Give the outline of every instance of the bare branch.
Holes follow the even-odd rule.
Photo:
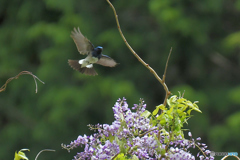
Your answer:
[[[27,74],[31,75],[33,78],[35,83],[36,89],[36,94],[37,92],[37,84],[36,79],[42,83],[44,84],[46,84],[42,81],[36,76],[30,72],[28,71],[23,71],[21,72],[17,75],[8,79],[5,83],[0,89],[0,93],[1,92],[5,91],[6,88],[8,83],[14,79],[18,79],[20,75]]]
[[[55,152],[55,150],[49,149],[43,149],[45,150],[41,150],[37,155],[35,159],[36,160],[37,160],[38,157],[42,152],[47,151],[51,151]]]
[[[172,47],[171,47],[167,60],[164,73],[162,81],[165,82],[166,75],[168,64],[172,51]]]
[[[164,101],[163,105],[164,104],[166,107],[167,100],[170,94],[170,90],[169,92],[167,85],[165,83],[165,77],[164,80],[161,79],[155,71],[155,70],[150,67],[149,64],[148,64],[138,56],[138,55],[132,48],[127,41],[125,37],[122,32],[119,22],[117,13],[114,7],[110,1],[111,0],[105,0],[108,2],[114,13],[118,29],[121,36],[126,45],[133,54],[138,60],[139,61],[148,69],[162,85],[163,86],[166,93]],[[168,59],[167,62],[168,64]],[[166,67],[165,70],[166,72]],[[170,58],[170,55],[169,56]],[[164,74],[165,76],[165,73]]]

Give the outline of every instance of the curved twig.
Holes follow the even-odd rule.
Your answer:
[[[37,160],[38,157],[42,152],[47,151],[51,151],[55,152],[55,150],[49,149],[43,149],[45,150],[41,150],[37,155],[35,159],[36,160]]]
[[[232,155],[232,157],[234,157],[238,160],[240,160],[240,158],[238,156]],[[228,156],[229,158],[229,155],[225,156],[220,160],[225,160]]]
[[[36,79],[40,81],[41,83],[46,84],[42,81],[36,76],[30,72],[28,71],[23,71],[21,72],[17,75],[8,79],[5,83],[0,89],[0,92],[5,91],[6,88],[8,83],[14,79],[20,78],[19,77],[20,75],[27,74],[31,75],[34,79],[35,84],[36,88],[36,91],[35,91],[37,94],[37,88],[38,88],[37,84]]]
[[[172,47],[171,47],[167,60],[164,73],[162,81],[165,82],[166,75],[168,64],[172,51]]]
[[[164,104],[166,107],[167,100],[168,96],[169,98],[170,92],[168,89],[167,84],[166,86],[165,81],[167,66],[168,62],[171,52],[171,50],[167,61],[167,62],[164,75],[163,74],[163,79],[160,78],[153,68],[150,67],[149,64],[148,64],[138,56],[138,55],[132,48],[127,41],[121,30],[118,18],[118,16],[114,7],[110,1],[109,0],[105,0],[108,2],[114,13],[118,29],[121,36],[126,45],[133,54],[138,60],[140,62],[148,69],[162,85],[163,86],[165,91],[166,91],[166,93],[164,101],[163,105]]]

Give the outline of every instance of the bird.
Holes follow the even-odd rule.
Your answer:
[[[75,42],[78,52],[83,55],[87,55],[88,56],[84,59],[76,60],[68,60],[69,65],[75,70],[87,75],[91,75],[93,76],[98,75],[93,66],[95,63],[103,66],[110,67],[115,67],[118,63],[110,57],[106,55],[102,54],[103,49],[104,48],[100,46],[94,47],[94,45],[85,37],[84,37],[79,28],[74,28],[70,35],[74,42]]]

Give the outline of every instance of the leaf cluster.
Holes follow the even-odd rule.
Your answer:
[[[163,104],[156,106],[156,108],[152,113],[153,118],[152,121],[153,125],[159,125],[163,128],[161,129],[173,134],[174,135],[170,137],[182,135],[180,136],[184,137],[182,130],[184,130],[182,128],[185,122],[187,124],[188,119],[192,116],[191,113],[192,110],[194,110],[201,113],[201,111],[197,105],[196,102],[192,102],[182,97],[178,97],[175,95],[171,97],[167,100],[167,102],[168,106],[164,106]],[[162,114],[158,115],[158,114],[160,110]]]

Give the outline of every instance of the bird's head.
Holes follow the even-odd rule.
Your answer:
[[[101,54],[102,50],[103,52],[103,47],[99,46],[95,48],[97,53],[97,54]]]

